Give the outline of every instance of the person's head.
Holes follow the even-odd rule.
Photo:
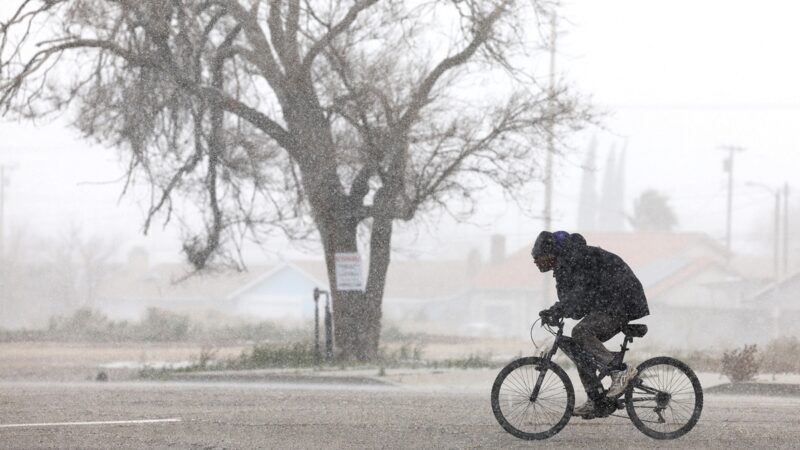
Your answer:
[[[570,234],[565,231],[559,231],[553,232],[543,231],[538,235],[531,252],[535,264],[541,272],[546,272],[552,270],[556,266],[558,259],[566,245]]]

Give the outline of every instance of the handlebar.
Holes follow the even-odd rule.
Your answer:
[[[530,337],[534,347],[539,348],[535,341],[533,337],[533,332],[538,322],[541,322],[541,327],[546,329],[549,333],[555,336],[563,329],[564,323],[564,319],[560,317],[556,318],[556,324],[544,323],[541,317],[534,321],[531,327],[530,332]],[[552,327],[555,327],[559,330],[553,330]]]

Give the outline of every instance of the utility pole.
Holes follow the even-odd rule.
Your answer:
[[[729,263],[732,256],[731,236],[732,230],[732,210],[733,188],[733,179],[734,153],[744,151],[744,148],[737,146],[723,146],[719,148],[730,153],[724,163],[723,168],[728,174],[728,191],[727,208],[726,231],[726,235],[725,239],[727,255],[726,256]]]
[[[783,276],[789,276],[789,199],[789,193],[790,191],[788,182],[786,182],[784,186],[784,213],[783,236]]]
[[[6,317],[6,305],[7,301],[5,292],[7,292],[5,286],[6,282],[5,267],[6,266],[4,230],[4,218],[5,196],[5,187],[8,182],[6,176],[8,166],[0,163],[0,320]]]
[[[550,34],[550,60],[548,97],[549,95],[548,108],[551,115],[548,125],[547,146],[544,182],[545,186],[544,196],[543,223],[545,231],[552,231],[552,197],[553,183],[552,176],[554,152],[554,117],[553,112],[555,104],[556,78],[555,66],[556,58],[557,16],[556,6],[554,5],[551,11],[550,23],[551,27]],[[550,299],[551,282],[550,277],[545,276],[542,280],[542,306],[546,306],[550,304]]]
[[[780,275],[779,269],[780,253],[780,239],[781,241],[780,228],[781,221],[780,218],[781,196],[782,190],[780,187],[772,188],[764,184],[756,182],[745,182],[747,186],[759,187],[767,191],[774,196],[774,214],[773,247],[773,277],[776,283],[778,282]]]
[[[6,177],[6,166],[0,163],[0,271],[5,263],[4,233],[4,208]]]
[[[549,84],[548,92],[549,100],[549,108],[551,116],[548,125],[547,148],[545,167],[545,185],[543,218],[545,230],[551,231],[552,221],[552,198],[553,182],[552,178],[554,150],[554,119],[553,115],[555,91],[555,73],[557,25],[557,14],[554,7],[551,14],[550,53]]]
[[[779,280],[779,252],[780,230],[780,206],[781,189],[777,188],[774,192],[775,199],[774,216],[774,231],[773,254],[773,270],[776,284]]]

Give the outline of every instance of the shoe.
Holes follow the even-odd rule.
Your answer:
[[[627,369],[619,371],[615,371],[611,373],[612,383],[606,395],[609,398],[615,398],[621,396],[625,391],[633,378],[638,374],[638,370],[632,366],[628,366]]]
[[[593,415],[595,411],[595,403],[591,400],[587,400],[583,405],[576,407],[573,411],[573,416],[588,417]]]

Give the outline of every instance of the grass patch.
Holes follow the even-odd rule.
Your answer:
[[[207,371],[235,370],[307,368],[324,368],[328,370],[376,369],[378,376],[386,376],[386,369],[406,368],[411,369],[474,369],[502,367],[505,363],[494,361],[490,353],[471,353],[464,357],[439,360],[427,360],[423,359],[424,351],[422,344],[408,342],[390,350],[385,347],[381,348],[379,356],[376,360],[368,362],[338,359],[328,362],[321,360],[318,364],[314,354],[314,345],[309,342],[297,342],[293,343],[262,343],[243,351],[238,356],[221,359],[216,359],[216,351],[205,346],[187,367],[145,367],[139,371],[139,377],[146,379],[167,379],[171,374]]]
[[[249,322],[238,320],[221,325],[212,318],[214,325],[191,319],[187,315],[156,308],[149,308],[142,319],[137,321],[118,321],[109,319],[105,314],[88,308],[82,308],[69,315],[51,317],[46,328],[27,330],[0,330],[0,342],[118,342],[213,342],[219,345],[246,342],[276,341],[293,342],[307,339],[312,333],[311,323],[292,328],[283,327],[271,321]]]
[[[424,364],[423,358],[424,350],[424,345],[417,342],[404,342],[397,348],[390,350],[385,346],[380,348],[378,357],[376,363],[383,367],[418,367]]]
[[[434,369],[443,368],[466,369],[490,368],[503,366],[502,364],[492,361],[490,354],[473,353],[463,358],[458,358],[446,359],[439,361],[432,361],[431,364]]]
[[[312,367],[317,365],[314,353],[314,349],[312,345],[308,343],[295,343],[282,345],[266,344],[255,345],[250,351],[245,351],[236,359],[228,362],[225,366],[229,369],[289,368],[295,368]]]

